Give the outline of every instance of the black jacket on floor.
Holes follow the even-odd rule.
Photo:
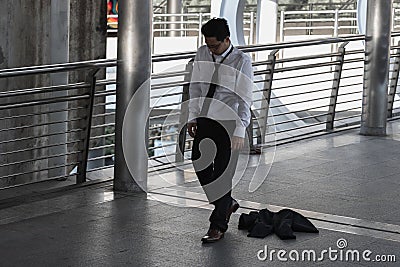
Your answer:
[[[239,229],[249,231],[248,237],[252,237],[263,238],[270,234],[275,233],[280,239],[296,239],[294,232],[318,233],[318,230],[309,220],[299,213],[289,209],[284,209],[277,212],[272,212],[267,209],[263,209],[258,212],[253,211],[248,214],[242,213],[239,219]]]

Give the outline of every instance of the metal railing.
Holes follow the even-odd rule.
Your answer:
[[[279,24],[278,38],[280,42],[285,41],[285,36],[312,35],[319,35],[337,37],[352,34],[358,34],[357,19],[357,10],[341,9],[340,8],[333,10],[318,10],[296,11],[289,11],[281,10],[280,14],[278,18]],[[177,14],[155,13],[153,17],[153,27],[154,37],[163,37],[168,36],[172,32],[176,32],[178,36],[196,36],[198,39],[198,45],[202,44],[201,28],[202,24],[210,18],[210,13],[203,13],[185,13]],[[247,44],[255,44],[256,22],[257,12],[248,8],[249,11],[244,12],[244,35],[249,38]],[[392,31],[400,30],[400,9],[392,8]],[[117,21],[108,23],[110,27],[108,30],[108,36],[116,36],[118,23]],[[168,26],[172,24],[178,25],[178,27],[172,29]],[[175,17],[176,21],[170,22],[169,17]],[[117,15],[109,15],[108,18],[117,18]]]
[[[289,42],[272,45],[253,45],[240,48],[245,52],[251,53],[253,58],[260,58],[253,61],[255,72],[255,87],[253,93],[253,125],[248,131],[251,135],[250,139],[253,147],[265,147],[277,145],[360,125],[364,63],[364,51],[362,47],[363,35],[355,35],[341,38],[332,38],[304,41]],[[187,106],[180,106],[178,102],[172,100],[175,94],[179,96],[183,102],[188,99],[188,86],[191,67],[189,63],[181,72],[171,72],[168,78],[164,74],[165,83],[160,83],[151,89],[162,89],[167,90],[175,87],[174,94],[168,94],[172,99],[168,101],[152,105],[152,109],[165,109],[165,114],[160,116],[159,111],[153,120],[166,118],[167,122],[159,121],[150,129],[157,132],[150,138],[159,142],[153,142],[149,149],[154,152],[150,158],[150,171],[156,171],[171,168],[177,165],[191,165],[190,158],[192,139],[185,134],[185,128],[183,124],[187,121]],[[398,117],[400,109],[399,101],[396,91],[399,72],[399,51],[398,46],[392,46],[388,117]],[[183,55],[179,57],[169,57],[169,60],[188,58],[192,55]],[[278,52],[285,50],[285,58],[277,58]],[[311,54],[304,53],[306,47],[313,47],[307,51],[317,51]],[[262,59],[256,54],[270,54]],[[336,51],[331,52],[331,46],[337,47]],[[326,46],[322,52],[318,52],[322,46]],[[393,34],[394,39],[400,34]],[[294,49],[301,51],[289,52]]]
[[[335,10],[313,11],[281,11],[280,18],[280,40],[283,41],[286,35],[325,35],[335,37],[341,35],[356,34],[358,29],[357,25],[356,10],[341,10],[337,9]]]
[[[107,93],[101,88],[107,83],[103,80],[96,81],[96,74],[99,69],[115,65],[115,60],[98,60],[82,62],[17,68],[0,70],[0,81],[10,85],[16,86],[0,93],[0,119],[2,127],[0,131],[0,160],[0,188],[50,179],[65,180],[72,177],[76,177],[76,182],[80,183],[86,181],[86,171],[88,164],[96,159],[90,158],[91,150],[102,148],[101,142],[94,141],[99,136],[91,136],[95,128],[105,127],[104,123],[99,122],[99,117],[105,116],[103,107],[99,114],[95,114],[103,104],[99,99]],[[87,77],[78,82],[62,85],[50,85],[49,76],[60,72],[64,73],[85,72]],[[55,114],[65,114],[66,119],[59,120]],[[39,86],[27,87],[31,83],[35,84],[40,79]],[[63,125],[63,127],[49,127],[55,125]],[[61,160],[62,164],[55,164]]]
[[[98,60],[94,61],[0,70],[0,80],[30,77],[40,77],[59,72],[85,72],[87,77],[76,83],[55,86],[47,85],[24,87],[0,93],[0,109],[2,125],[0,132],[1,159],[0,168],[0,182],[2,187],[58,178],[76,179],[77,184],[85,181],[87,172],[113,167],[116,81],[114,77],[96,79],[96,70],[116,67],[116,60]],[[255,76],[252,107],[253,123],[249,129],[251,145],[258,147],[267,147],[360,125],[364,58],[362,43],[364,36],[356,35],[346,37],[290,42],[271,45],[252,45],[239,48],[252,55]],[[195,52],[152,56],[153,66],[167,63],[175,68],[153,73],[151,79],[149,130],[149,172],[190,164],[191,138],[186,134],[184,126],[188,116],[187,104],[191,65],[188,61],[193,58]],[[388,118],[399,118],[400,108],[397,86],[400,66],[400,45],[391,47],[391,64],[388,106]],[[59,123],[68,123],[67,132],[51,132],[47,126]],[[49,113],[68,112],[68,121],[52,121]],[[49,142],[49,136],[66,135],[66,141],[59,143]],[[50,147],[65,146],[65,153],[52,155]],[[51,165],[52,159],[62,156],[66,162],[61,165]],[[68,103],[68,108],[49,109],[57,103]],[[52,93],[61,91],[66,92],[65,96],[53,97]],[[286,58],[278,58],[277,53],[283,50]],[[66,171],[60,175],[53,175],[55,170]],[[330,46],[338,46],[336,51],[330,52]],[[392,38],[397,38],[400,34],[394,32]]]
[[[174,36],[188,37],[186,36],[194,36],[198,38],[198,44],[201,45],[202,43],[201,27],[203,23],[210,19],[210,13],[191,13],[169,14],[158,13],[153,15],[153,37],[164,37],[168,36],[172,32],[178,33]],[[256,30],[256,13],[252,11],[250,12],[244,12],[244,32],[245,36],[249,36],[248,44],[253,44]],[[117,37],[118,28],[118,20],[113,22],[108,22],[109,29],[107,31],[109,37]],[[118,15],[108,15],[108,18],[118,18]],[[170,17],[175,17],[175,21],[169,21]],[[173,28],[168,27],[173,24],[178,26]]]
[[[393,8],[392,11],[392,31],[398,31],[400,28],[400,9],[398,8]]]
[[[358,33],[357,18],[357,10],[345,10],[338,9],[334,10],[304,11],[281,11],[279,20],[280,22],[280,41],[284,42],[284,36],[301,35],[322,35],[335,37],[338,36]],[[400,29],[400,9],[396,8],[392,8],[392,32]]]

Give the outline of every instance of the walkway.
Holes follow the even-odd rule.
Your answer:
[[[250,163],[234,190],[234,196],[239,199],[242,207],[231,219],[230,228],[224,239],[215,244],[201,245],[200,238],[207,230],[210,208],[191,170],[152,175],[149,180],[150,195],[113,193],[111,181],[44,194],[37,193],[0,201],[0,266],[242,266],[310,266],[310,262],[279,261],[277,255],[273,253],[273,262],[257,259],[257,252],[267,247],[269,252],[281,249],[288,252],[284,257],[289,258],[289,252],[295,250],[299,252],[314,250],[318,259],[322,250],[338,250],[337,241],[347,242],[347,247],[339,250],[343,252],[343,260],[330,261],[328,253],[323,262],[316,262],[317,266],[397,266],[400,259],[400,177],[400,122],[391,122],[388,127],[388,137],[366,137],[358,135],[358,130],[353,130],[294,143],[267,150],[265,156],[251,156]],[[285,207],[296,209],[310,219],[320,230],[319,234],[296,233],[297,240],[282,241],[274,235],[261,239],[248,238],[245,231],[237,230],[237,224],[240,213],[267,207],[275,211]],[[368,249],[373,253],[367,256],[372,259],[377,255],[395,255],[397,263],[386,263],[366,262],[361,253]],[[360,252],[360,261],[346,261],[345,256],[348,250],[356,250]],[[247,190],[252,179],[252,186],[261,184],[257,190],[251,193]],[[1,193],[11,197],[14,191],[8,190]],[[261,179],[268,173],[265,180]]]

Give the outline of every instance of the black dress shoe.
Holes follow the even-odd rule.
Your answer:
[[[221,231],[217,229],[209,229],[207,233],[201,240],[204,243],[213,243],[223,238],[224,237],[224,233]]]
[[[239,205],[237,201],[233,199],[232,198],[232,202],[231,205],[228,210],[226,216],[226,221],[229,222],[231,214],[237,211],[240,206]]]

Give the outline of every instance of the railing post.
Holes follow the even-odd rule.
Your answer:
[[[152,17],[152,28],[151,45],[151,52],[153,56],[154,54],[154,48],[155,40],[155,36],[156,30],[155,32],[156,27],[154,21],[155,23],[155,19],[156,15],[155,13]],[[161,31],[160,34],[158,35],[161,35]],[[153,65],[152,68],[153,70]]]
[[[309,29],[306,29],[306,35],[312,35],[313,31],[312,29],[313,23],[312,24],[313,15],[310,11],[308,15],[309,21],[306,21],[306,27]]]
[[[265,138],[267,126],[268,112],[270,103],[272,88],[273,76],[275,68],[276,58],[276,53],[280,50],[275,50],[271,51],[270,55],[268,57],[267,72],[265,76],[265,79],[263,91],[263,98],[261,104],[260,116],[258,121],[261,134],[261,143],[264,144],[265,142]]]
[[[250,24],[249,39],[248,43],[249,45],[254,43],[254,13],[252,10],[250,13]]]
[[[339,11],[340,10],[336,9],[334,15],[334,24],[333,33],[333,37],[338,37],[339,23]],[[331,44],[331,53],[333,53],[333,51],[337,51],[338,49],[338,45],[336,42],[335,44]]]
[[[185,36],[185,37],[188,36],[189,27],[188,24],[184,23],[188,21],[188,17],[186,16],[181,15],[180,18],[180,22],[181,22],[180,26],[181,32],[180,36],[182,37]]]
[[[393,64],[393,70],[391,79],[389,81],[389,85],[388,104],[388,118],[392,118],[393,116],[393,109],[394,101],[396,93],[398,82],[400,70],[400,40],[398,43],[398,47],[396,50],[395,56]]]
[[[282,10],[280,14],[280,43],[283,43],[284,41],[284,26],[285,12]]]
[[[284,41],[284,23],[285,17],[285,13],[282,9],[280,17],[280,43],[283,43]],[[279,56],[280,59],[284,58],[283,57],[283,49],[280,49]]]
[[[198,30],[198,46],[199,48],[202,44],[202,37],[201,30],[203,22],[203,14],[201,13],[199,13],[199,17]]]
[[[390,24],[391,31],[393,32],[395,28],[395,8],[392,8],[392,18]]]
[[[176,23],[178,22],[182,22],[182,16],[167,16],[167,21],[171,23],[166,27],[170,30],[167,35],[168,36],[173,37],[182,36],[182,23]],[[182,0],[168,0],[167,3],[167,10],[168,14],[182,14]]]
[[[262,152],[262,142],[260,130],[256,131],[257,135],[256,136],[256,144],[254,144],[253,139],[254,139],[253,135],[254,129],[254,119],[256,119],[256,116],[252,110],[250,110],[251,112],[250,122],[248,127],[246,128],[246,132],[248,136],[249,140],[248,144],[249,148],[249,154],[261,154]]]
[[[334,32],[333,36],[336,37],[338,36],[339,24],[339,10],[337,9],[335,10],[334,25]]]
[[[184,161],[184,155],[186,139],[187,122],[189,115],[188,107],[189,93],[189,89],[191,77],[193,66],[194,59],[191,59],[187,64],[185,70],[187,72],[184,77],[185,85],[183,85],[183,90],[181,107],[181,111],[179,121],[179,129],[181,129],[179,133],[177,146],[176,147],[176,155],[175,159],[176,163]]]
[[[394,8],[392,8],[392,15],[390,24],[391,32],[394,32],[395,31],[396,23],[395,25],[396,17],[395,19],[396,13],[396,9]],[[391,45],[394,45],[395,41],[395,38],[391,38]]]
[[[88,162],[89,148],[90,144],[91,128],[93,112],[94,100],[95,93],[96,87],[96,74],[99,69],[93,69],[88,73],[87,77],[87,81],[90,85],[89,92],[89,102],[87,108],[87,115],[86,126],[84,132],[83,146],[82,156],[81,160],[78,166],[78,173],[76,181],[77,184],[86,182],[86,174]]]
[[[339,89],[342,70],[344,61],[345,51],[345,47],[348,43],[349,42],[344,42],[339,48],[337,52],[341,54],[336,57],[336,61],[339,61],[339,64],[335,66],[333,82],[330,100],[328,115],[327,114],[326,129],[328,131],[330,131],[334,129],[334,123],[335,115],[337,100]]]

